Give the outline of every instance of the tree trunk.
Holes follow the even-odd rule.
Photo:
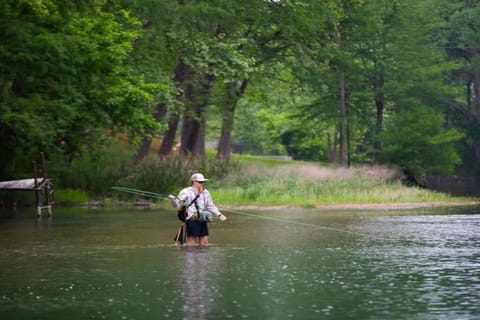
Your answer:
[[[374,157],[376,162],[378,162],[380,158],[380,155],[382,147],[380,142],[378,139],[378,135],[383,129],[383,123],[385,103],[383,93],[379,92],[379,91],[383,90],[383,85],[384,81],[382,76],[375,85],[376,92],[375,96],[376,114],[376,131],[374,137]]]
[[[346,156],[346,149],[347,145],[346,141],[347,137],[346,128],[347,115],[346,96],[345,84],[344,75],[343,71],[341,71],[340,76],[340,92],[339,111],[340,115],[339,130],[339,144],[340,142],[339,149],[339,163],[343,166],[347,165]]]
[[[170,154],[173,148],[175,140],[175,138],[180,118],[178,114],[172,114],[169,120],[167,130],[164,134],[163,140],[159,150],[158,155],[160,158],[164,158]]]
[[[475,116],[477,124],[478,125],[480,126],[480,74],[478,73],[474,73],[473,78],[473,87],[475,95],[475,106],[476,104]],[[480,141],[476,141],[475,146],[475,153],[477,162],[480,163]]]
[[[206,112],[215,78],[214,74],[204,74],[197,84],[190,83],[185,91],[186,104],[190,108],[186,108],[183,119],[183,123],[181,143],[181,153],[187,156],[191,155],[196,157],[205,158],[205,140]]]
[[[227,86],[227,96],[226,107],[223,114],[223,119],[220,139],[219,140],[217,151],[217,159],[226,160],[227,162],[230,158],[231,148],[231,132],[233,131],[235,110],[239,101],[241,97],[244,93],[246,89],[248,84],[248,80],[244,79],[238,88],[236,83]]]
[[[141,143],[133,159],[134,164],[137,164],[142,160],[148,155],[152,139],[150,138],[144,138]],[[159,122],[165,117],[167,111],[167,107],[164,103],[160,103],[156,105],[156,110],[153,116],[156,121]]]
[[[327,139],[329,155],[329,159],[332,164],[336,163],[337,156],[335,155],[337,154],[336,147],[337,141],[336,136],[337,136],[336,132],[336,128],[334,128],[333,138],[333,142],[332,140],[332,136],[330,132],[331,131],[327,131]]]
[[[193,154],[197,140],[196,139],[200,126],[200,116],[201,110],[198,109],[199,105],[195,103],[195,94],[193,84],[189,82],[185,89],[185,108],[182,121],[181,141],[180,146],[180,151],[183,156],[189,156]]]
[[[350,122],[348,108],[346,108],[346,115],[345,119],[346,123],[346,146],[347,160],[347,164],[346,162],[347,167],[350,167],[351,163],[351,137]]]
[[[206,117],[202,116],[199,124],[199,128],[198,133],[196,138],[195,147],[193,151],[193,154],[198,157],[203,158],[205,157],[205,144],[206,124]],[[203,115],[205,115],[205,112],[203,112]]]
[[[177,130],[179,121],[179,117],[178,113],[172,113],[168,122],[168,126],[167,130],[164,134],[163,140],[158,154],[160,158],[166,157],[171,151],[174,145]],[[176,98],[177,101],[181,102],[184,100],[182,87],[184,87],[186,82],[192,77],[192,72],[184,62],[182,59],[179,59],[176,66],[175,71],[174,79],[173,80],[176,87],[179,92]]]
[[[139,163],[145,158],[146,158],[149,152],[152,140],[151,138],[143,138],[141,143],[138,148],[132,160],[135,165]]]
[[[478,124],[480,124],[480,74],[476,73],[473,76],[473,87],[475,95],[475,104],[476,108],[475,112],[477,123]]]

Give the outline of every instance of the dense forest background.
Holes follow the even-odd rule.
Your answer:
[[[0,181],[31,175],[32,160],[43,150],[53,167],[65,168],[84,156],[95,159],[112,139],[127,139],[133,163],[140,164],[151,149],[152,140],[162,138],[156,157],[206,157],[206,142],[215,142],[217,160],[228,161],[232,152],[291,156],[296,159],[349,166],[356,163],[393,164],[416,178],[428,174],[455,174],[476,175],[480,173],[480,1],[468,0],[241,0],[77,0],[5,0],[0,2]]]

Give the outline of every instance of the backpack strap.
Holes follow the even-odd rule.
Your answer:
[[[195,197],[186,207],[187,208],[188,208],[193,204],[195,204],[196,208],[197,208],[196,200],[199,198],[200,194],[199,192]]]
[[[194,202],[196,206],[196,201],[200,195],[201,194],[197,194],[193,200],[187,205],[183,205],[176,211],[178,211],[177,214],[179,220],[185,222],[186,220],[187,214],[187,210]]]
[[[194,203],[197,213],[198,217],[200,217],[200,211],[196,201],[198,197],[198,195],[194,201]]]

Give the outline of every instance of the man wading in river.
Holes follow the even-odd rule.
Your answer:
[[[208,245],[208,225],[207,223],[211,221],[212,214],[216,215],[222,221],[227,219],[225,215],[223,215],[215,205],[209,192],[204,186],[208,180],[200,173],[196,173],[191,176],[192,185],[181,190],[175,202],[180,213],[182,209],[185,209],[185,220],[187,235],[187,246],[192,246],[196,244],[198,237],[200,246],[204,246]]]

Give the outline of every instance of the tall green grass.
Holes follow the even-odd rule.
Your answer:
[[[164,194],[177,194],[181,188],[190,185],[190,175],[195,172],[201,172],[211,180],[206,185],[213,195],[216,203],[223,205],[284,205],[309,207],[325,204],[349,204],[448,201],[457,200],[448,195],[401,185],[399,173],[392,169],[380,166],[359,166],[350,168],[322,166],[317,164],[242,156],[235,155],[229,162],[217,161],[211,153],[204,161],[173,156],[161,160],[151,157],[136,165],[131,164],[132,154],[126,151],[110,149],[94,158],[88,157],[77,159],[67,167],[63,167],[55,172],[59,183],[54,184],[61,189],[62,201],[69,202],[77,202],[85,199],[84,194],[94,200],[116,199],[121,200],[138,200],[138,196],[113,191],[112,187],[119,186],[126,187]]]
[[[383,167],[368,167],[336,168],[298,163],[291,165],[267,166],[249,163],[239,173],[229,175],[227,182],[213,192],[217,202],[232,205],[285,205],[307,207],[319,205],[341,204],[395,203],[438,201],[451,201],[455,199],[446,194],[438,193],[418,188],[404,186],[399,182],[400,178],[397,171]]]

